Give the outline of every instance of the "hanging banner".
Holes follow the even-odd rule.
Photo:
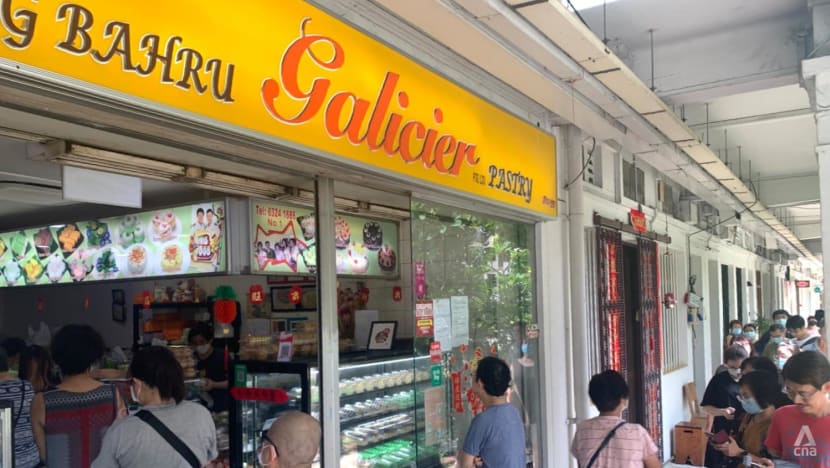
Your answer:
[[[647,228],[646,215],[641,211],[635,209],[631,209],[629,215],[630,223],[634,230],[640,233],[644,233],[647,232]]]
[[[0,271],[2,275],[0,287],[45,284],[51,284],[222,272],[226,270],[225,233],[224,228],[225,212],[224,202],[219,201],[132,214],[116,217],[46,226],[14,232],[0,233]]]
[[[32,67],[127,94],[131,105],[161,104],[181,119],[182,111],[312,149],[324,159],[342,161],[377,174],[418,181],[551,217],[557,215],[556,150],[554,137],[500,109],[408,58],[301,0],[247,0],[239,3],[214,0],[150,0],[139,2],[96,0],[26,2],[19,0],[5,0],[0,32],[0,57],[15,62],[9,65],[16,73],[33,71]]]
[[[252,270],[258,273],[281,274],[313,274],[316,270],[316,218],[312,210],[264,201],[254,201],[251,214],[253,238],[252,255]],[[370,277],[393,277],[398,275],[398,224],[390,221],[381,221],[353,216],[337,215],[335,219],[336,268],[339,275]]]

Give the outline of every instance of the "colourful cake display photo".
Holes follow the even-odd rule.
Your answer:
[[[96,221],[92,221],[86,224],[86,235],[88,247],[102,247],[111,244],[111,235],[107,224]]]
[[[155,214],[151,221],[152,237],[154,242],[164,242],[172,240],[175,238],[178,225],[178,220],[172,211],[164,211]]]
[[[106,277],[113,276],[119,272],[114,252],[110,248],[100,251],[95,263],[95,271],[101,275],[99,276]]]
[[[363,245],[352,244],[348,251],[348,263],[349,267],[348,270],[353,274],[365,274],[368,270],[369,264],[367,250]]]
[[[24,231],[19,231],[11,238],[10,247],[13,255],[16,259],[21,260],[25,258],[29,252],[31,248],[31,243],[29,238]]]
[[[71,255],[83,242],[84,238],[81,232],[76,224],[68,224],[57,231],[58,240],[61,250],[65,256]]]
[[[347,220],[340,216],[335,217],[335,247],[338,249],[344,249],[348,248],[351,240],[351,234],[349,225]]]
[[[48,258],[57,247],[57,244],[49,227],[38,230],[33,236],[33,243],[39,259],[43,259]]]
[[[397,266],[397,262],[396,253],[388,245],[384,245],[378,252],[378,264],[380,268],[383,272],[390,273],[395,271]]]
[[[181,246],[175,244],[170,244],[164,247],[161,253],[161,270],[167,273],[175,273],[181,271],[183,260],[183,254]]]
[[[134,244],[139,244],[144,242],[145,238],[145,233],[144,229],[139,221],[137,216],[133,215],[126,215],[121,221],[119,225],[119,241],[120,245],[126,248]]]
[[[383,232],[381,227],[377,222],[371,221],[364,224],[363,229],[363,239],[365,247],[371,250],[379,250],[383,244]]]
[[[50,282],[57,283],[62,279],[67,270],[66,263],[60,254],[56,253],[50,257],[46,266],[46,275]]]
[[[35,284],[40,279],[44,272],[44,268],[40,262],[36,257],[30,257],[22,263],[21,266],[23,270],[25,282],[28,284]]]
[[[19,265],[14,259],[8,260],[3,269],[4,276],[7,286],[13,286],[17,284],[22,274],[22,271]]]
[[[5,242],[1,237],[0,240],[0,258],[2,258],[8,250],[7,246]]]
[[[145,273],[148,262],[148,258],[149,254],[146,247],[143,245],[138,244],[129,249],[127,255],[127,269],[130,274],[135,275],[141,275]]]
[[[83,281],[92,270],[92,268],[89,251],[85,249],[77,249],[71,256],[67,258],[67,262],[71,278],[75,282]]]

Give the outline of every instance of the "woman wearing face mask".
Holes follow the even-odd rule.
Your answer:
[[[786,364],[791,357],[796,353],[796,349],[795,345],[789,342],[784,342],[779,345],[776,349],[776,356],[774,361],[779,369],[783,370]]]
[[[204,466],[217,455],[215,426],[209,412],[200,405],[184,400],[185,388],[182,368],[170,350],[159,345],[137,351],[129,367],[130,389],[133,399],[142,405],[142,410],[135,415],[122,419],[109,428],[104,438],[100,454],[93,463],[92,468],[116,467],[125,468],[154,467],[187,468]]]
[[[202,377],[203,389],[208,394],[202,398],[208,409],[215,413],[227,411],[229,402],[228,385],[228,373],[226,368],[223,349],[213,348],[213,329],[205,323],[201,323],[191,329],[188,336],[188,340],[195,353],[197,360],[197,369]]]
[[[726,466],[731,467],[738,467],[746,453],[751,455],[754,462],[758,463],[764,457],[768,455],[765,451],[764,442],[775,411],[781,394],[777,381],[777,374],[759,370],[748,373],[741,378],[739,399],[743,408],[746,413],[742,419],[737,433],[726,443],[713,445],[715,449],[726,455],[728,459]]]
[[[743,334],[749,341],[753,345],[758,341],[758,337],[756,325],[749,323],[744,325],[743,330]]]
[[[804,468],[827,468],[830,457],[830,364],[825,356],[820,353],[812,351],[806,351],[793,356],[785,365],[783,373],[788,396],[794,401],[794,405],[781,408],[775,412],[765,442],[769,454],[773,457],[797,463]],[[764,460],[763,465],[770,467],[774,466],[770,460]]]
[[[743,334],[743,328],[742,323],[738,320],[732,320],[729,325],[729,329],[727,330],[727,334],[724,338],[724,349],[727,349],[732,346],[735,338]]]
[[[724,359],[726,371],[714,375],[707,385],[701,403],[701,409],[714,417],[712,432],[717,433],[723,431],[731,435],[736,433],[744,412],[739,400],[741,369],[742,362],[748,357],[744,347],[731,347],[725,352]],[[714,450],[711,446],[707,446],[706,461],[706,466],[718,466],[724,457],[722,453]]]

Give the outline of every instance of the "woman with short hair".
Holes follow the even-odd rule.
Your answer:
[[[37,448],[32,435],[31,414],[31,405],[34,394],[32,385],[12,375],[10,369],[8,356],[4,348],[0,346],[0,400],[10,401],[12,405],[12,428],[14,443],[14,467],[19,468],[31,468],[36,467],[41,463]]]
[[[657,453],[657,447],[644,427],[638,424],[627,423],[620,417],[628,403],[629,389],[622,375],[612,369],[593,376],[589,384],[589,397],[600,412],[599,416],[579,423],[571,447],[571,453],[578,461],[580,468],[657,468],[661,466]]]
[[[117,422],[107,431],[100,454],[93,464],[93,468],[117,467],[124,468],[155,467],[178,468],[202,467],[217,457],[216,432],[213,420],[208,410],[199,404],[183,400],[185,393],[183,370],[171,351],[165,347],[154,346],[138,350],[130,364],[129,372],[132,397],[142,405],[142,410]]]
[[[41,459],[50,466],[65,468],[86,468],[98,454],[104,434],[111,424],[121,415],[127,414],[124,403],[115,386],[95,380],[90,374],[93,366],[101,359],[105,350],[103,337],[89,325],[73,325],[63,326],[52,339],[51,349],[62,376],[62,382],[53,389],[35,395],[32,405],[33,431]]]

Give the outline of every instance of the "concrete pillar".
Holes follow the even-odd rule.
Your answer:
[[[830,22],[830,0],[811,0],[810,4],[814,46],[807,59],[802,62],[804,85],[808,92],[815,115],[817,132],[816,151],[819,169],[819,189],[821,204],[821,226],[823,259],[824,283],[823,288],[826,292],[830,286],[830,257],[827,253],[830,248],[830,55]]]

